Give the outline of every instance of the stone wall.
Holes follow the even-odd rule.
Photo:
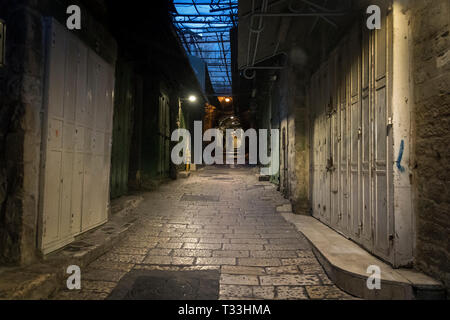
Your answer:
[[[39,219],[38,213],[41,133],[41,114],[43,106],[44,75],[45,61],[43,18],[47,16],[53,16],[61,23],[65,24],[67,1],[4,0],[0,4],[0,18],[6,21],[7,27],[6,54],[6,66],[0,69],[0,209],[0,264],[10,265],[27,264],[36,260],[39,255],[36,242]],[[115,64],[116,46],[114,40],[108,34],[104,27],[100,27],[97,21],[89,14],[89,10],[82,6],[83,28],[77,35],[111,64]]]
[[[7,24],[6,66],[1,72],[0,86],[2,90],[1,137],[1,151],[2,195],[0,201],[0,263],[11,264],[26,263],[32,261],[35,257],[34,251],[36,238],[36,226],[38,199],[38,179],[40,152],[40,114],[42,103],[42,83],[44,51],[42,46],[43,40],[41,17],[39,13],[33,5],[26,6],[27,0],[17,4],[13,1],[6,1],[0,11]],[[14,37],[7,37],[13,33]]]
[[[450,0],[422,0],[412,2],[412,27],[414,56],[413,65],[415,112],[415,144],[414,183],[416,190],[416,216],[417,238],[415,258],[415,263],[417,267],[427,273],[444,281],[447,287],[450,287],[450,244],[449,240],[450,226],[450,190],[449,186],[450,176],[450,31]]]

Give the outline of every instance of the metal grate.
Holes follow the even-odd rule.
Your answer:
[[[237,26],[238,4],[238,0],[175,0],[174,4],[177,11],[173,18],[174,23],[188,53],[202,59],[207,63],[209,73],[215,92],[219,95],[231,95],[231,64],[230,29]]]
[[[200,271],[163,271],[153,270],[149,271],[145,270],[133,270],[124,277],[110,295],[107,300],[217,300],[219,296],[219,285],[220,275],[218,270]]]

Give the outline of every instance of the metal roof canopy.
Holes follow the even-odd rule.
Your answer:
[[[177,13],[173,15],[173,21],[179,35],[188,53],[194,56],[204,59],[208,66],[212,67],[215,70],[209,70],[211,80],[214,90],[223,94],[232,94],[231,69],[231,56],[230,37],[229,32],[231,28],[237,25],[238,17],[238,0],[174,0],[174,5],[176,9]],[[218,65],[222,68],[217,69]],[[225,81],[218,81],[222,79]]]

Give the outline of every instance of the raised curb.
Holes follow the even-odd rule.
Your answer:
[[[363,299],[386,300],[446,299],[445,287],[439,282],[426,275],[411,269],[395,269],[367,252],[356,244],[330,228],[311,216],[302,216],[291,213],[282,213],[283,217],[294,225],[309,241],[316,256],[330,278],[338,287],[350,294]],[[381,290],[369,290],[367,286],[368,275],[367,268],[372,265],[380,267],[381,271]]]
[[[41,262],[27,267],[7,268],[0,269],[0,300],[38,300],[47,299],[64,286],[67,275],[66,272],[68,266],[72,265],[76,265],[82,268],[88,265],[102,255],[127,236],[127,232],[134,224],[138,220],[138,216],[132,212],[144,199],[142,196],[129,196],[112,201],[111,209],[112,213],[110,221],[94,230],[88,232],[78,237],[76,241],[61,249],[42,258]]]

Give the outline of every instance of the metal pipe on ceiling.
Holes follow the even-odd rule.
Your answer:
[[[260,17],[259,23],[258,25],[258,29],[254,29],[253,26],[253,19],[255,12],[255,0],[252,0],[252,14],[249,25],[249,34],[248,49],[247,62],[247,66],[253,66],[255,63],[257,55],[258,47],[259,47],[260,35],[264,28],[264,18]],[[255,48],[253,53],[253,57],[250,64],[250,62],[251,42],[253,32],[254,33],[256,34],[255,44]],[[262,13],[263,13],[267,12],[268,6],[268,0],[262,0]]]
[[[310,13],[256,13],[251,16],[254,17],[310,17],[331,16],[343,16],[347,14],[348,13],[342,12],[331,12],[333,13],[325,12],[312,12]]]

